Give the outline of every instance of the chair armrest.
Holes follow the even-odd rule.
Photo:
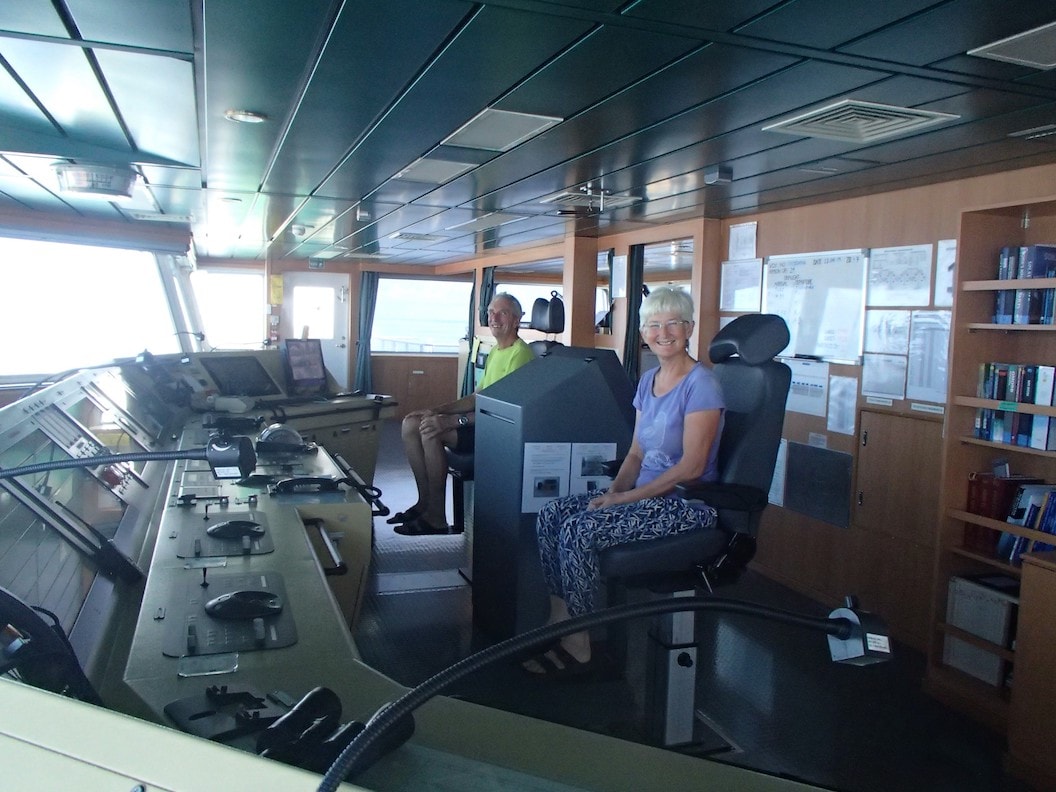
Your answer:
[[[675,491],[678,496],[686,500],[700,500],[717,509],[727,509],[748,512],[762,511],[768,503],[768,493],[756,487],[731,483],[709,482],[683,482],[675,485]]]

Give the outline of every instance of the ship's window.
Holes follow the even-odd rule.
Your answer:
[[[458,352],[459,340],[466,337],[470,306],[469,302],[473,286],[469,281],[456,281],[380,278],[371,338],[371,352],[403,352],[417,354],[453,354]]]
[[[118,358],[131,358],[148,349],[153,355],[180,352],[156,260],[149,252],[0,237],[0,317],[0,336],[8,340],[0,360],[0,376],[27,375],[42,376],[88,366],[104,364]]]
[[[266,304],[264,272],[248,270],[220,270],[211,268],[194,270],[190,277],[205,336],[203,347],[208,350],[215,349],[259,348],[265,336],[263,308]]]

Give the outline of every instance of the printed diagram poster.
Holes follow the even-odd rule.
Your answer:
[[[604,473],[605,463],[615,460],[617,451],[615,443],[572,443],[571,447],[570,494],[587,493],[607,489],[612,480]]]
[[[549,500],[569,494],[569,479],[571,456],[571,443],[524,443],[521,513],[537,513]]]
[[[933,245],[920,245],[871,249],[869,257],[867,307],[900,306],[929,306],[931,295],[932,257]]]

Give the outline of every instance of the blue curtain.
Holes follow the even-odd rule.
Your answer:
[[[378,272],[361,272],[357,350],[355,368],[355,389],[365,394],[373,392],[372,376],[370,354],[372,326],[374,318],[379,279]]]
[[[633,383],[637,383],[640,376],[640,357],[639,310],[643,296],[644,286],[644,244],[631,245],[628,253],[627,276],[627,318],[625,342],[623,349],[624,368]]]
[[[468,313],[467,328],[465,338],[468,342],[469,350],[461,385],[460,396],[465,396],[474,391],[474,370],[475,366],[474,355],[474,338],[475,322],[474,318],[475,300],[475,284],[471,291],[468,308]]]
[[[481,325],[488,325],[487,309],[495,295],[495,267],[488,267],[483,270],[482,275],[479,306],[479,320]]]

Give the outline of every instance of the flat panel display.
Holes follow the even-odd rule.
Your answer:
[[[284,339],[282,349],[282,355],[287,384],[287,393],[296,396],[308,396],[325,394],[327,387],[327,378],[320,339]]]
[[[220,396],[243,396],[256,397],[282,394],[281,390],[260,362],[255,357],[248,355],[229,355],[215,356],[209,355],[198,359],[215,384]]]

